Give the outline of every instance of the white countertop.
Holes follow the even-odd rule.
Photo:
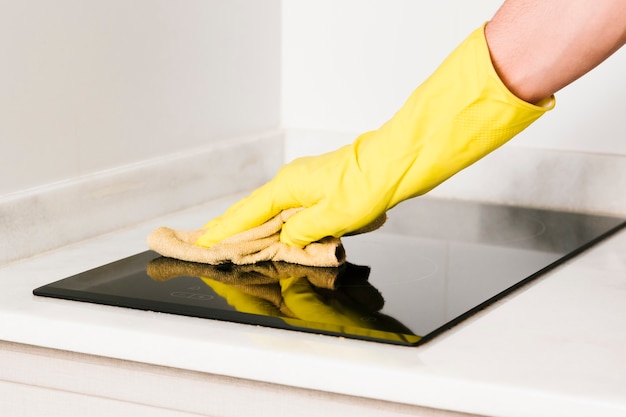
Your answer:
[[[235,200],[235,196],[182,212],[15,263],[0,267],[0,340],[8,341],[286,385],[443,409],[493,416],[626,416],[626,284],[626,230],[621,231],[482,312],[420,347],[404,347],[164,314],[37,297],[31,294],[34,288],[145,250],[145,235],[160,225],[191,229],[220,213]]]

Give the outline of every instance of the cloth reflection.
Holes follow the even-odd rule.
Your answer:
[[[313,267],[281,262],[265,262],[247,265],[236,265],[232,264],[212,265],[183,261],[171,258],[160,257],[147,264],[147,275],[155,281],[167,281],[184,276],[197,277],[239,312],[260,315],[278,317],[291,326],[335,334],[348,334],[369,339],[381,339],[413,344],[421,339],[396,319],[380,312],[384,305],[384,299],[378,290],[369,283],[370,267],[346,263],[338,267]]]

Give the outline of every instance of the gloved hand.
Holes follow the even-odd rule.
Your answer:
[[[425,193],[506,142],[554,106],[553,96],[538,105],[527,103],[513,95],[500,80],[492,65],[483,26],[463,41],[430,77],[414,91],[402,108],[378,130],[363,134],[351,144],[336,151],[319,156],[298,159],[283,167],[273,179],[230,208],[223,215],[204,225],[205,232],[195,243],[200,246],[209,247],[227,237],[259,225],[287,208],[305,207],[283,225],[280,240],[289,245],[301,247],[327,236],[339,237],[366,226],[401,201]]]

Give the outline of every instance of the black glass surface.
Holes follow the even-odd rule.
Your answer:
[[[278,328],[411,346],[421,344],[626,225],[624,219],[592,215],[458,201],[423,198],[405,202],[389,212],[387,223],[377,231],[342,239],[349,263],[339,268],[317,268],[269,262],[245,266],[228,265],[212,266],[163,258],[150,250],[44,286],[33,291],[36,295]]]

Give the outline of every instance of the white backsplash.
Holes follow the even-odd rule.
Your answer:
[[[281,165],[283,158],[283,139],[281,130],[276,130],[228,140],[208,147],[143,162],[1,197],[0,202],[0,264],[27,257],[145,221],[169,213],[203,203],[216,198],[256,187],[272,176]]]
[[[540,149],[517,146],[505,146],[468,168],[434,190],[429,194],[435,196],[482,200],[507,204],[618,216],[626,218],[626,156]]]

